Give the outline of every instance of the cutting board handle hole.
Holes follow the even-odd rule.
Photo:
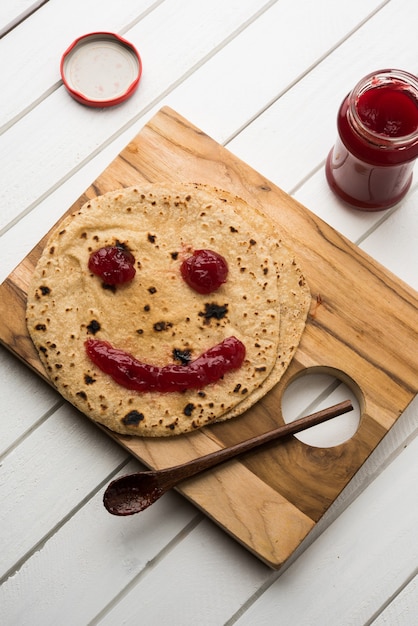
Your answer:
[[[305,369],[294,378],[287,386],[282,397],[282,412],[283,418],[286,423],[304,415],[317,411],[347,399],[351,400],[354,408],[351,412],[340,416],[295,435],[301,442],[314,447],[326,448],[339,445],[349,440],[357,431],[360,423],[362,400],[362,392],[356,383],[341,372],[329,368],[315,367]]]

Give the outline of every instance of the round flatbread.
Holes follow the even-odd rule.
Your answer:
[[[89,201],[80,210],[63,220],[52,234],[37,265],[28,293],[27,318],[28,329],[50,379],[63,396],[91,418],[115,432],[145,436],[166,436],[189,432],[211,423],[239,415],[266,393],[280,379],[295,351],[303,331],[310,299],[309,291],[300,269],[289,250],[276,238],[270,220],[242,200],[223,191],[200,185],[152,184],[115,191]],[[120,385],[91,362],[86,352],[85,343],[92,336],[128,353],[143,362],[160,367],[175,362],[179,355],[187,353],[193,360],[232,335],[245,345],[246,355],[242,367],[227,372],[221,379],[200,389],[187,389],[180,392],[132,391]],[[229,268],[226,282],[209,295],[199,294],[185,283],[180,271],[181,263],[196,250],[213,250],[226,259]],[[89,256],[100,248],[117,245],[129,250],[135,259],[136,274],[133,280],[111,288],[88,269]]]

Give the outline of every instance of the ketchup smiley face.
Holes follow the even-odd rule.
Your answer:
[[[169,364],[161,367],[143,362],[125,351],[112,346],[109,342],[90,338],[85,343],[86,353],[91,361],[118,384],[128,389],[137,391],[179,392],[189,389],[199,389],[219,380],[230,370],[238,369],[244,362],[246,351],[244,344],[234,336],[230,336],[218,344],[212,347],[194,359],[182,364]],[[200,294],[208,294],[218,289],[227,280],[228,268],[227,261],[219,254],[210,250],[197,250],[180,265],[180,274],[189,287]],[[133,280],[136,274],[134,257],[122,244],[101,248],[91,254],[88,265],[91,272],[100,277],[106,285],[119,285]]]

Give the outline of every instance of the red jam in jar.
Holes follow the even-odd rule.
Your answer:
[[[376,72],[363,78],[345,99],[340,107],[337,120],[338,138],[327,159],[326,168],[327,180],[332,190],[347,203],[357,208],[372,211],[389,208],[401,200],[407,192],[412,182],[412,174],[415,160],[418,156],[418,77],[403,71],[389,69]]]

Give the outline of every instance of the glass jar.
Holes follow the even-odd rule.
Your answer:
[[[418,153],[418,77],[401,70],[388,69],[375,72],[362,79],[342,102],[337,118],[338,138],[328,157],[326,165],[326,176],[331,189],[348,204],[360,209],[372,211],[389,208],[401,200],[407,192],[412,182],[412,172]]]

